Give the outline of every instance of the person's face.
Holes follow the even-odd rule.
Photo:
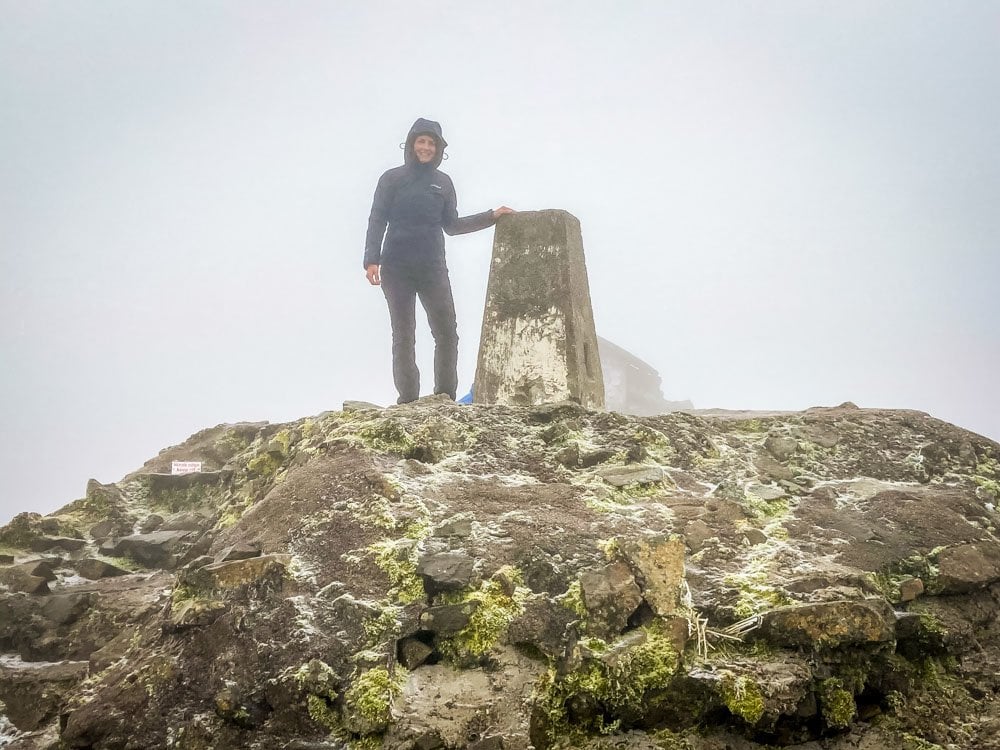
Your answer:
[[[436,140],[430,135],[424,134],[417,136],[414,142],[413,148],[418,161],[422,164],[430,163],[435,157],[437,150]]]

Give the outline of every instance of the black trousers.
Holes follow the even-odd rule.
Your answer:
[[[393,380],[399,395],[398,404],[415,400],[419,397],[420,377],[415,355],[415,303],[418,296],[426,314],[435,344],[434,355],[434,394],[448,394],[452,399],[456,399],[458,343],[456,316],[447,267],[443,263],[420,267],[383,265],[380,271],[382,289],[388,305],[392,330]]]

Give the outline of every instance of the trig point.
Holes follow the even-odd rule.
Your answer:
[[[496,227],[473,396],[475,403],[526,405],[571,400],[590,408],[603,408],[605,402],[603,378],[594,323],[579,220],[564,210],[546,210],[502,216]]]

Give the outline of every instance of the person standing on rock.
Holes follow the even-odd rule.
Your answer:
[[[410,129],[404,145],[404,165],[385,172],[378,181],[368,225],[363,263],[368,281],[372,286],[381,286],[388,305],[392,331],[393,380],[399,395],[397,403],[415,401],[419,395],[419,374],[415,354],[415,301],[418,296],[427,316],[434,342],[434,393],[456,398],[458,341],[456,316],[445,257],[444,233],[455,235],[477,231],[493,226],[499,216],[515,212],[506,206],[465,217],[458,217],[456,192],[449,176],[438,169],[447,145],[439,122],[418,118]]]

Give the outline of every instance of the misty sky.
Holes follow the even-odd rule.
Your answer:
[[[1000,440],[1000,209],[1000,2],[904,0],[673,2],[344,2],[0,0],[0,325],[2,406],[0,524],[22,509],[47,512],[83,494],[88,477],[114,482],[166,447],[219,422],[294,419],[339,407],[346,398],[392,403],[388,315],[381,292],[366,285],[360,261],[372,194],[381,171],[401,163],[400,141],[418,115],[442,122],[462,214],[506,204],[521,209],[565,208],[581,220],[598,332],[653,364],[664,378],[664,395],[706,408],[795,409],[852,401],[862,406],[914,408]],[[448,258],[459,316],[461,391],[473,376],[493,231],[448,239]],[[418,331],[425,394],[430,388],[430,336],[422,319]]]

